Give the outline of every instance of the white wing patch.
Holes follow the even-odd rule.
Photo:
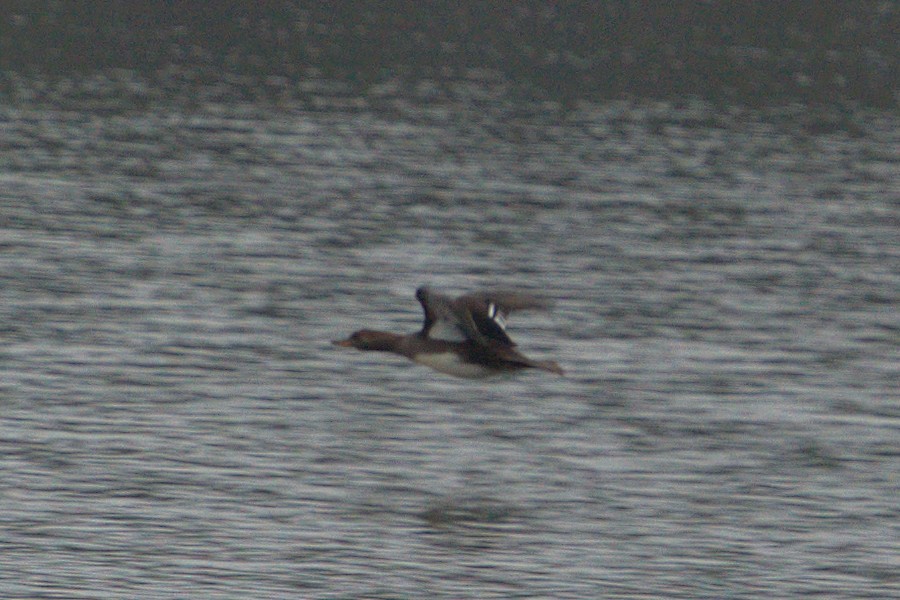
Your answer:
[[[465,333],[460,326],[446,319],[438,319],[432,326],[428,333],[428,338],[454,342],[462,342],[467,340]]]
[[[506,330],[506,322],[502,312],[498,306],[494,303],[490,302],[488,306],[488,317],[495,323],[499,326],[501,330]]]

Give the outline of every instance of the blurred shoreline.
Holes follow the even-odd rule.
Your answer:
[[[668,4],[630,0],[603,3],[571,2],[559,7],[536,1],[464,6],[448,2],[415,3],[406,1],[313,3],[278,1],[217,3],[214,11],[205,3],[177,2],[142,4],[111,0],[86,3],[13,1],[4,4],[6,14],[0,22],[0,92],[9,102],[25,101],[46,86],[80,95],[94,78],[125,81],[125,88],[145,87],[167,95],[181,89],[215,87],[228,96],[281,101],[305,98],[309,87],[329,82],[347,96],[366,95],[393,88],[420,90],[423,85],[442,95],[459,82],[476,82],[519,98],[575,104],[580,101],[627,99],[679,101],[692,97],[715,104],[766,107],[793,104],[896,109],[898,57],[894,36],[900,22],[898,4],[880,1],[799,3],[781,2],[683,2]]]

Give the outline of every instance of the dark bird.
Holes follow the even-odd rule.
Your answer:
[[[506,332],[506,318],[509,313],[518,310],[547,308],[546,303],[532,296],[510,292],[482,292],[465,295],[452,299],[422,287],[415,292],[424,312],[424,322],[421,331],[407,335],[371,330],[358,330],[345,340],[333,341],[335,345],[369,351],[392,352],[438,371],[459,377],[477,378],[529,368],[539,369],[563,375],[563,371],[556,362],[532,360],[518,352],[515,345]]]

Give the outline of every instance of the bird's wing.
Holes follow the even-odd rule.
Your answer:
[[[491,342],[512,346],[516,346],[506,333],[506,321],[508,314],[516,310],[537,309],[545,309],[549,307],[547,302],[535,296],[513,292],[501,291],[489,291],[464,295],[454,300],[452,306],[454,312],[463,324],[472,339],[485,345]]]

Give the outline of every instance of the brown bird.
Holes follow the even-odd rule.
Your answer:
[[[518,352],[515,344],[506,333],[506,315],[515,310],[548,308],[546,303],[535,297],[511,292],[482,292],[465,295],[452,299],[421,286],[415,293],[424,310],[424,322],[421,331],[407,335],[371,330],[358,330],[347,339],[334,341],[335,345],[369,351],[381,351],[395,353],[438,371],[459,377],[477,378],[529,368],[539,369],[563,375],[563,371],[556,362],[531,360]]]

